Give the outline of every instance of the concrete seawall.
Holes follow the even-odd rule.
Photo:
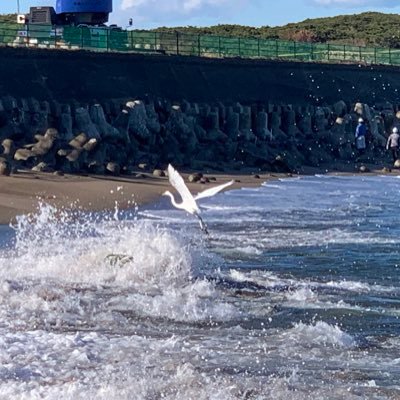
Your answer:
[[[39,100],[69,101],[74,100],[85,102],[100,101],[111,98],[143,98],[147,96],[158,97],[179,101],[183,99],[199,102],[223,102],[238,101],[243,103],[268,102],[287,104],[310,104],[314,105],[331,104],[342,99],[349,103],[359,101],[371,104],[386,101],[393,103],[399,102],[398,79],[400,75],[400,69],[394,67],[351,65],[337,65],[234,59],[221,60],[158,55],[124,54],[102,54],[86,52],[58,51],[27,49],[0,48],[0,96],[9,95],[17,97],[33,97]]]
[[[0,174],[7,175],[20,169],[61,173],[131,174],[140,163],[156,169],[164,168],[168,163],[197,170],[214,169],[230,171],[248,167],[257,170],[282,172],[299,171],[304,167],[326,168],[338,162],[344,165],[359,163],[384,163],[387,158],[385,148],[387,137],[393,126],[400,126],[400,107],[398,83],[399,69],[384,67],[312,64],[240,60],[220,60],[152,55],[131,55],[2,48],[0,54]],[[359,117],[364,117],[368,127],[367,150],[359,153],[355,147],[354,133]]]

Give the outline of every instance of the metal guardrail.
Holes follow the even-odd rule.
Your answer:
[[[0,27],[0,45],[16,47],[26,47],[77,50],[81,49],[102,52],[144,52],[191,56],[221,58],[238,57],[243,58],[293,60],[315,62],[337,62],[400,65],[400,49],[369,47],[298,42],[279,40],[268,40],[253,38],[228,37],[208,35],[185,34],[178,32],[174,33],[111,29],[104,27],[57,27],[49,25],[39,25],[35,24],[25,25],[2,23]]]

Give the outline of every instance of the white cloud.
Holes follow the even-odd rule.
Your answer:
[[[375,7],[389,8],[398,6],[400,5],[399,0],[312,0],[313,3],[320,6],[340,6],[349,8],[366,7],[374,6]]]
[[[188,21],[189,19],[201,16],[209,16],[216,17],[228,14],[234,9],[246,2],[246,0],[122,0],[120,8],[124,11],[128,12],[137,20],[153,22],[167,22],[171,20],[178,21],[176,20]]]

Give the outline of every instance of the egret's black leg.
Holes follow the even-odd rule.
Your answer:
[[[199,220],[200,226],[203,232],[204,231],[208,236],[209,234],[209,233],[206,225],[200,215],[196,214],[196,215]]]

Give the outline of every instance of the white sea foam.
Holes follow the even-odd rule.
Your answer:
[[[246,246],[240,247],[240,246],[235,248],[234,253],[241,253],[247,255],[261,255],[262,253],[262,251],[257,248],[258,247],[248,245],[250,246]]]
[[[227,321],[240,315],[239,311],[233,306],[229,304],[221,302],[215,290],[211,284],[204,280],[196,280],[195,282],[179,288],[170,288],[166,291],[155,295],[151,295],[140,293],[131,294],[120,296],[116,296],[107,305],[114,310],[123,311],[127,311],[136,315],[154,318],[162,318],[177,321],[197,322],[201,321],[205,322],[212,321]]]
[[[341,290],[345,290],[357,292],[361,293],[364,292],[370,292],[391,293],[395,293],[399,291],[399,288],[394,286],[386,286],[375,284],[369,284],[364,282],[354,281],[350,281],[342,280],[337,282],[331,281],[325,283],[319,284],[323,287],[328,287],[337,289]]]
[[[34,218],[34,224],[29,217],[20,218],[17,227],[16,251],[10,256],[1,258],[0,279],[4,282],[0,287],[2,293],[0,314],[13,313],[19,324],[30,326],[37,324],[81,324],[85,318],[99,322],[99,315],[112,321],[114,310],[130,310],[138,315],[176,320],[196,321],[227,320],[238,313],[233,306],[221,302],[212,283],[194,278],[192,273],[198,266],[194,268],[190,245],[184,237],[146,221],[122,222],[116,223],[112,221],[94,222],[89,219],[81,219],[81,215],[59,210],[44,204]],[[117,255],[116,260],[110,259],[109,255]],[[123,258],[123,263],[117,261],[120,254]],[[102,302],[102,297],[112,298]]]
[[[356,345],[354,338],[350,335],[342,331],[338,326],[333,326],[323,321],[319,321],[312,325],[301,323],[296,324],[292,329],[282,334],[283,338],[287,340],[288,344],[294,344],[304,347],[325,346],[323,347],[329,346],[345,348],[350,348]]]
[[[293,291],[288,291],[286,294],[286,302],[283,303],[284,306],[289,307],[305,309],[321,309],[325,310],[332,309],[341,309],[363,311],[372,311],[361,307],[351,305],[342,300],[332,301],[325,299],[326,296],[319,295],[317,292],[308,287],[304,287]]]
[[[170,231],[159,229],[150,223],[139,221],[123,224],[110,221],[98,223],[86,218],[73,220],[67,211],[60,211],[50,206],[42,206],[33,224],[28,217],[20,218],[16,231],[16,249],[12,257],[2,259],[0,277],[10,279],[22,277],[39,279],[45,277],[72,282],[76,281],[97,284],[116,282],[123,285],[164,283],[168,285],[181,283],[190,278],[191,266],[190,254],[183,239],[173,235]],[[106,259],[109,254],[121,254],[132,258],[123,268],[119,265],[113,265]],[[79,218],[83,216],[71,215]]]
[[[334,282],[336,281],[331,281],[324,283],[325,286],[343,290],[346,290],[360,292],[367,292],[371,291],[372,287],[368,284],[366,283],[354,281],[347,281],[341,280],[341,281]],[[372,288],[375,289],[381,288],[381,286],[377,287],[376,288],[376,285]]]
[[[312,292],[311,288],[306,287],[304,288],[300,288],[300,289],[288,292],[287,297],[289,301],[305,303],[316,302],[318,298],[317,294],[313,291]]]
[[[135,399],[158,398],[174,399],[178,398],[231,399],[238,398],[241,390],[232,379],[216,378],[198,372],[189,360],[185,361],[185,348],[180,355],[183,343],[174,337],[166,340],[150,340],[135,336],[131,338],[107,337],[97,333],[70,335],[59,335],[38,331],[24,335],[9,335],[0,346],[1,357],[3,362],[0,374],[8,382],[0,385],[0,394],[2,398],[34,399],[39,398],[53,399],[58,398],[73,399],[86,397],[100,399]],[[24,357],[29,351],[29,364]]]
[[[238,282],[250,282],[255,283],[262,286],[270,287],[276,285],[283,285],[287,283],[287,281],[283,280],[276,275],[269,271],[256,271],[258,270],[248,272],[234,269],[230,269],[228,274],[230,278]]]
[[[298,280],[281,276],[268,270],[254,270],[250,271],[231,269],[227,273],[230,279],[239,282],[245,282],[254,283],[262,287],[269,289],[284,287],[288,289],[285,295],[287,300],[291,301],[300,302],[317,305],[328,308],[342,308],[361,309],[361,308],[347,304],[341,300],[337,302],[322,302],[317,292],[321,290],[330,289],[339,290],[347,292],[362,293],[397,293],[399,289],[393,286],[372,285],[364,282],[356,281],[328,281],[328,282],[309,280],[310,279]]]

